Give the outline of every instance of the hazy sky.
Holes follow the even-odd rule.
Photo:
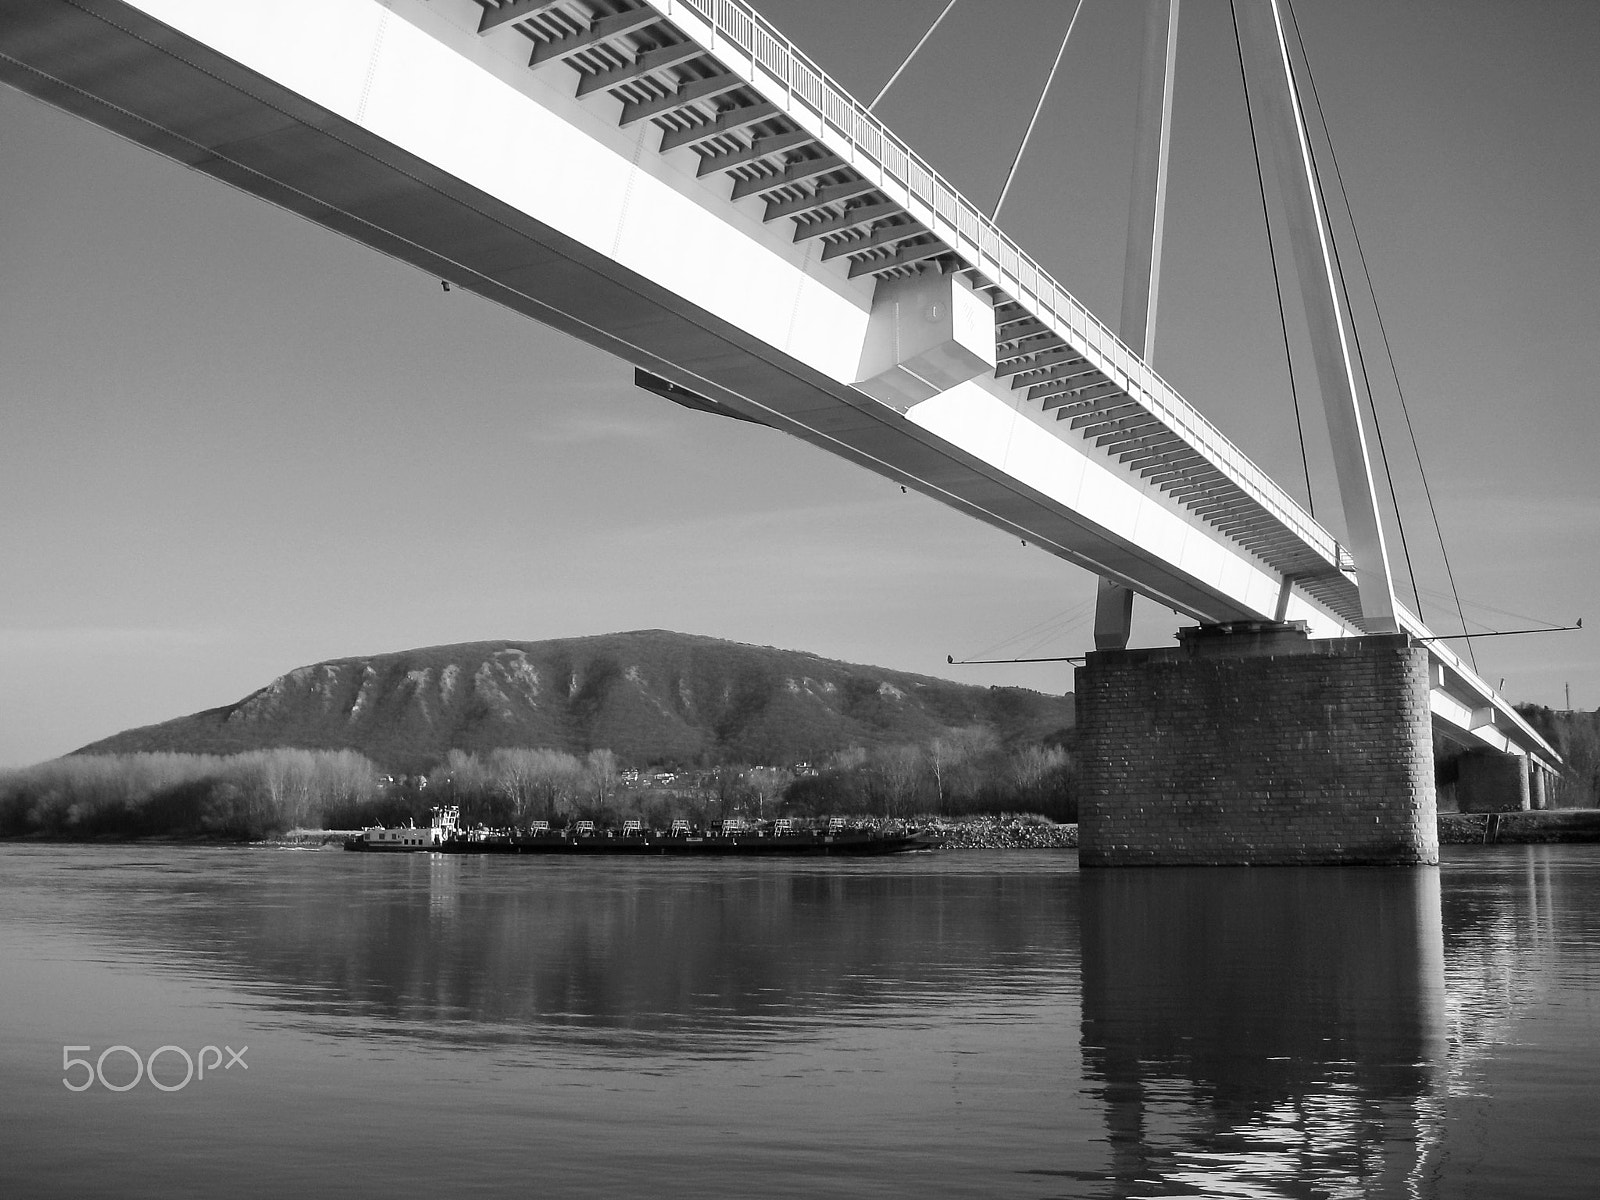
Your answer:
[[[110,135],[0,87],[0,766],[37,761],[122,729],[230,702],[298,664],[435,643],[671,628],[973,681],[1069,689],[1070,667],[950,669],[944,655],[1074,654],[1086,648],[1093,579],[1082,571],[777,432],[683,410],[632,388],[628,366]],[[1600,374],[1600,5],[1588,0],[1298,0],[1297,9],[1391,338],[1468,616],[1499,628],[1586,615],[1600,628],[1600,523],[1595,386]],[[1304,490],[1227,9],[1218,0],[1188,0],[1181,29],[1167,266],[1155,360],[1165,376],[1296,495]],[[1117,316],[1142,5],[1089,0],[1001,224],[1104,318]],[[878,112],[978,204],[993,204],[1071,9],[1070,0],[962,0]],[[944,5],[942,0],[769,0],[759,7],[848,88],[870,98]],[[1586,633],[1479,642],[1481,671],[1514,699],[1600,707],[1600,641]],[[1451,630],[1435,592],[1447,587],[1391,385],[1378,393],[1428,619]],[[1166,644],[1176,621],[1142,601],[1135,643]],[[1312,449],[1318,514],[1338,526],[1325,451]],[[1315,448],[1326,436],[1313,396],[1305,425]]]

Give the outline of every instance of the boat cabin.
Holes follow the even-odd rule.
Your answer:
[[[383,826],[372,826],[365,829],[362,836],[369,848],[386,849],[423,849],[437,846],[459,835],[459,806],[432,807],[430,825],[425,830],[408,821],[406,825],[390,829]]]

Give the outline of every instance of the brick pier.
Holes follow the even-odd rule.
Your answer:
[[[1185,629],[1176,648],[1095,652],[1076,673],[1080,765],[1080,862],[1085,866],[1267,864],[1429,864],[1438,862],[1427,652],[1403,635],[1312,641],[1298,624]]]

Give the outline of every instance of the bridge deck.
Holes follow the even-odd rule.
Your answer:
[[[607,91],[619,101],[622,124],[649,118],[661,128],[660,151],[689,146],[700,156],[699,173],[727,175],[733,200],[760,195],[766,202],[765,220],[790,222],[794,241],[821,240],[821,260],[846,259],[850,277],[894,278],[929,268],[966,272],[992,298],[997,320],[996,375],[1119,468],[1149,481],[1173,501],[1348,621],[1359,626],[1360,610],[1348,560],[1334,537],[1085,307],[920,157],[749,6],[736,0],[622,0],[605,16],[586,0],[480,0],[482,33],[512,28],[528,40],[531,71],[561,61],[579,74],[578,95]]]

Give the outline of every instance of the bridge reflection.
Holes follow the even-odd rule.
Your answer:
[[[1444,942],[1438,871],[1327,870],[1175,870],[1086,873],[1082,881],[1083,1012],[1082,1035],[1085,1075],[1101,1096],[1110,1149],[1113,1195],[1399,1195],[1416,1193],[1438,1126],[1438,1102],[1447,1056]]]

